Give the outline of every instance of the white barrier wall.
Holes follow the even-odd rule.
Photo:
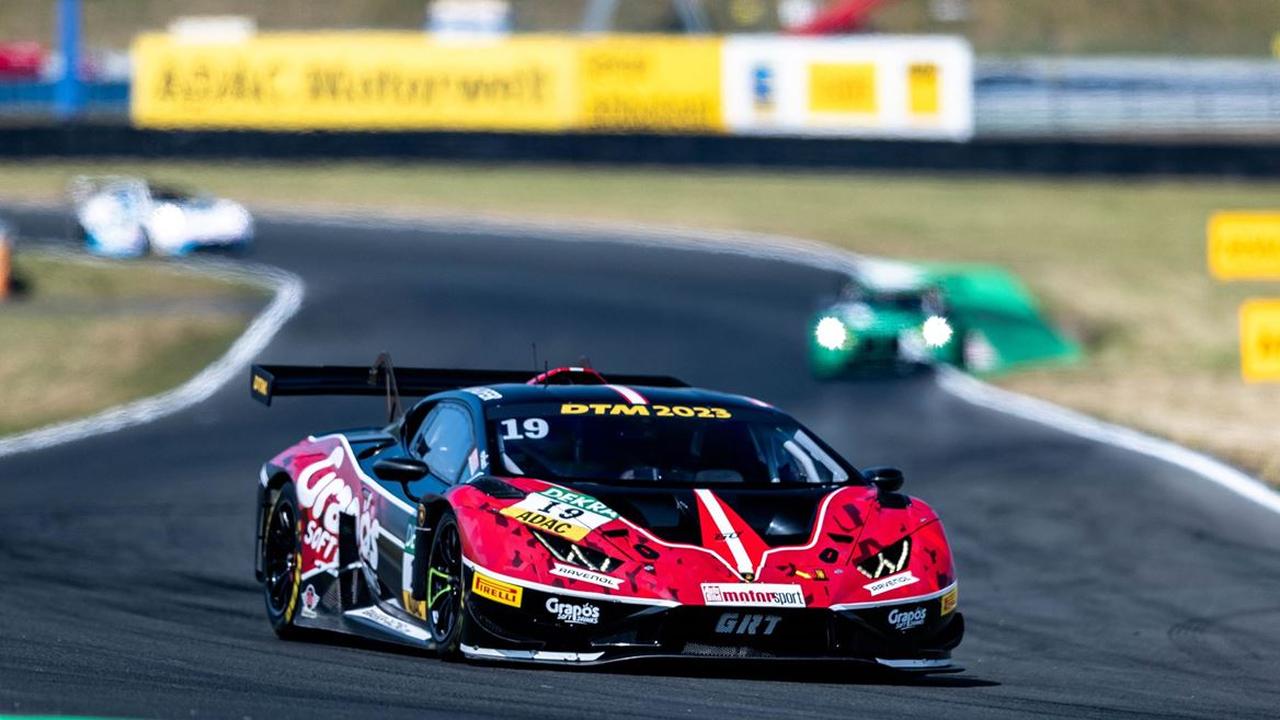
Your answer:
[[[725,39],[722,58],[722,97],[725,123],[730,134],[821,135],[850,137],[967,140],[973,135],[973,56],[971,46],[962,38],[938,36],[865,36],[831,39],[760,36],[732,36]]]

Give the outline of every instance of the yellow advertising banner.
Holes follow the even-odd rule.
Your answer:
[[[637,129],[703,131],[722,131],[725,127],[721,102],[721,62],[723,41],[718,38],[640,37],[617,36],[580,40],[581,95],[579,124],[586,129]]]
[[[1280,299],[1247,300],[1240,308],[1240,343],[1243,378],[1250,382],[1280,382]]]
[[[142,127],[292,130],[363,130],[426,129],[554,131],[573,129],[632,129],[718,131],[724,128],[721,106],[721,42],[718,38],[529,36],[490,40],[442,41],[420,33],[269,33],[236,43],[185,43],[164,35],[143,35],[134,42],[133,122]]]
[[[1280,280],[1280,212],[1255,212],[1233,211],[1213,213],[1208,223],[1207,234],[1209,268],[1213,276],[1221,280]]]
[[[809,111],[817,113],[877,114],[878,110],[876,64],[871,62],[851,63],[814,63],[809,66]]]
[[[135,125],[165,128],[188,127],[280,129],[390,129],[557,130],[573,126],[576,109],[576,49],[563,39],[534,37],[485,42],[434,42],[421,33],[289,33],[262,35],[243,42],[199,44],[182,42],[162,35],[143,35],[134,44],[135,75],[131,109]]]

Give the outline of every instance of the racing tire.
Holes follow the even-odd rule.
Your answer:
[[[293,624],[298,611],[301,565],[301,533],[296,492],[292,484],[286,484],[278,492],[266,517],[262,546],[262,559],[264,596],[268,620],[275,634],[282,639],[295,639],[301,636],[303,631]]]
[[[452,510],[445,510],[437,521],[424,569],[426,594],[426,621],[441,657],[448,661],[457,661],[463,658],[460,646],[466,621],[466,587],[463,582],[461,540],[457,520]]]

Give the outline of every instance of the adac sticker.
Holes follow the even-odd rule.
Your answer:
[[[550,488],[540,493],[533,493],[516,503],[501,510],[501,514],[538,529],[555,534],[575,542],[583,539],[589,532],[618,517],[616,513],[592,497],[555,488]]]
[[[502,604],[519,608],[522,603],[522,596],[523,588],[490,577],[479,572],[473,574],[472,591],[477,595]]]
[[[617,519],[619,515],[604,504],[591,496],[554,487],[549,487],[540,494],[561,503],[612,519]]]

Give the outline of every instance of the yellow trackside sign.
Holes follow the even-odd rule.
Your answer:
[[[1209,219],[1207,231],[1208,258],[1211,274],[1221,280],[1280,280],[1280,212],[1255,212],[1233,211],[1215,213]]]
[[[496,38],[450,39],[422,32],[330,31],[262,33],[238,41],[208,42],[161,34],[143,34],[134,41],[131,113],[135,125],[146,128],[285,131],[354,131],[435,130],[507,132],[624,131],[931,138],[963,140],[972,136],[972,50],[962,38],[698,36],[624,35],[520,35]]]
[[[718,132],[725,128],[721,106],[721,38],[528,36],[490,40],[440,40],[421,33],[332,32],[263,34],[241,42],[194,44],[162,35],[144,35],[135,41],[133,52],[135,68],[131,107],[134,124],[144,127],[291,130],[373,130],[448,129],[468,131],[561,131],[575,129],[637,129]]]
[[[1242,373],[1245,380],[1251,382],[1280,382],[1280,299],[1257,299],[1245,302],[1240,308],[1240,346],[1242,362]]]
[[[879,106],[877,95],[877,65],[873,62],[852,63],[814,63],[809,66],[809,110],[816,113],[877,114]]]
[[[939,76],[940,71],[937,63],[925,62],[918,62],[910,65],[908,69],[908,81],[909,109],[911,114],[917,116],[937,116],[940,112],[941,102],[940,98],[941,90]]]
[[[579,121],[586,129],[639,129],[693,131],[719,131],[725,128],[721,103],[721,60],[723,40],[716,38],[654,37],[607,37],[580,41],[581,102]]]
[[[160,35],[142,35],[134,44],[135,75],[131,103],[134,123],[146,127],[252,128],[290,130],[321,129],[359,129],[560,130],[572,126],[576,110],[575,80],[576,58],[574,47],[562,39],[533,37],[487,42],[434,42],[421,33],[287,33],[263,35],[242,42],[194,44]]]

